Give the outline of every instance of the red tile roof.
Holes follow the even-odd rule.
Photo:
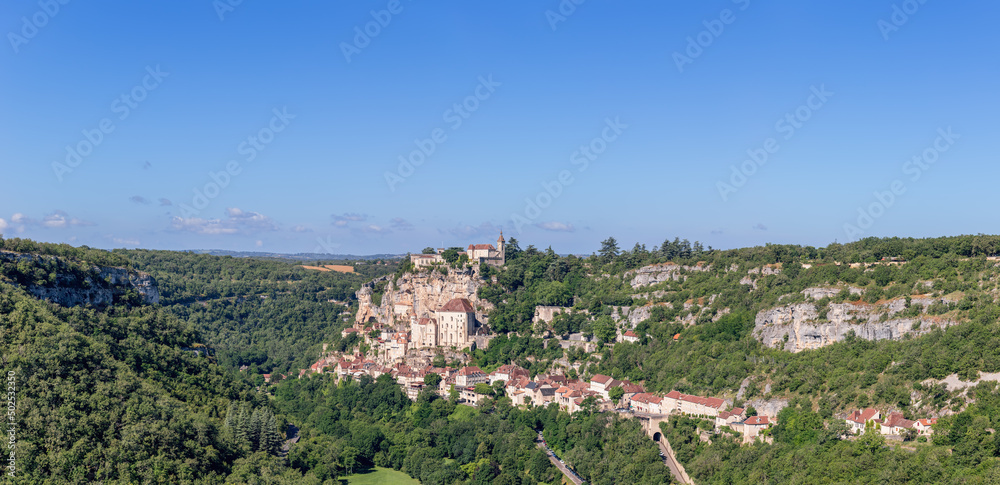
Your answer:
[[[473,375],[485,375],[485,373],[479,368],[475,366],[468,366],[462,368],[458,371],[458,375],[470,376]]]
[[[470,244],[467,249],[478,250],[495,250],[495,247],[491,244]]]
[[[437,311],[442,312],[449,312],[470,313],[475,311],[471,303],[468,299],[462,298],[455,298],[448,302]]]
[[[638,335],[634,332],[631,330],[629,330],[624,333],[624,337],[633,337],[638,338]]]
[[[596,382],[603,385],[609,383],[612,379],[610,376],[598,374],[592,377],[591,382]]]
[[[766,425],[770,424],[768,416],[753,416],[744,420],[744,424],[751,425]]]

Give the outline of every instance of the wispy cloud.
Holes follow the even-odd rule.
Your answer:
[[[11,223],[22,227],[29,226],[33,226],[56,229],[69,227],[92,226],[97,225],[92,222],[72,217],[64,211],[60,210],[56,210],[45,216],[40,220],[28,217],[21,213],[14,213],[11,218]]]
[[[293,227],[292,226],[291,231],[297,233],[304,233],[313,232],[312,229],[311,229],[304,225],[297,225]]]
[[[397,217],[390,220],[390,227],[393,229],[406,231],[414,229],[414,225],[400,217]]]
[[[538,227],[544,230],[558,232],[574,232],[575,228],[572,224],[554,221],[550,221],[548,222],[543,222],[535,224],[537,228]]]
[[[0,235],[2,235],[2,231],[6,229],[8,226],[8,224],[4,219],[0,218]]]
[[[111,240],[114,244],[124,246],[129,246],[136,247],[141,245],[140,240],[133,238],[123,238],[115,237],[111,235],[106,235],[105,237]]]
[[[339,215],[332,215],[333,221],[333,225],[340,227],[347,226],[351,222],[362,222],[367,221],[368,217],[366,214],[354,213],[346,213]]]
[[[191,218],[173,217],[171,223],[171,228],[176,231],[192,232],[197,234],[210,235],[254,234],[278,230],[277,225],[268,217],[256,212],[242,210],[238,208],[227,208],[225,219],[204,219],[195,217]]]
[[[386,234],[393,232],[389,229],[375,224],[370,224],[361,229],[363,232],[373,234]]]
[[[715,230],[713,230],[709,232],[713,235],[719,235],[723,234],[723,230],[719,229]]]
[[[137,195],[136,195],[129,198],[130,201],[137,204],[149,205],[150,201],[144,197]]]
[[[761,223],[758,223],[752,227],[754,230],[767,231],[768,229],[765,225]]]
[[[171,200],[164,198],[160,198],[159,201],[160,206],[172,206],[173,204]]]
[[[484,222],[478,226],[466,225],[460,225],[454,228],[439,230],[439,232],[461,238],[479,238],[499,235],[500,230],[498,226],[488,222]]]

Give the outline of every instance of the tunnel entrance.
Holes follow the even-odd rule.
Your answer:
[[[655,432],[653,435],[653,440],[657,442],[660,442],[661,436],[662,436],[660,432]]]

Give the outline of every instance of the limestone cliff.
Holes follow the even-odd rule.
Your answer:
[[[627,271],[624,276],[627,279],[631,277],[630,285],[634,288],[657,284],[669,280],[676,281],[685,279],[683,272],[708,271],[711,267],[711,265],[698,264],[694,266],[683,266],[670,262],[655,264],[646,266],[633,270]]]
[[[935,328],[944,328],[959,322],[944,317],[928,315],[925,309],[933,303],[946,302],[943,298],[918,297],[912,299],[912,304],[924,306],[919,315],[900,318],[899,313],[906,309],[904,299],[897,299],[871,304],[860,302],[830,303],[825,319],[821,319],[814,303],[802,303],[778,307],[757,313],[753,333],[764,345],[793,352],[821,347],[844,340],[851,331],[859,338],[870,340],[899,340],[905,335],[918,336],[929,332]]]
[[[15,284],[24,287],[28,292],[37,298],[68,307],[83,305],[103,306],[111,304],[132,290],[146,304],[159,304],[160,297],[155,279],[150,274],[124,268],[83,265],[85,269],[81,270],[79,263],[67,263],[55,257],[4,251],[0,251],[0,261],[10,270],[3,273]],[[44,281],[37,278],[40,274],[44,276]],[[50,271],[54,266],[58,271]]]
[[[424,271],[413,273],[406,273],[393,282],[391,276],[381,278],[364,285],[356,294],[359,301],[359,308],[355,321],[364,324],[373,319],[384,326],[403,328],[409,324],[411,314],[420,317],[426,316],[455,298],[466,298],[472,303],[479,321],[485,323],[489,312],[494,307],[489,302],[478,297],[478,289],[485,284],[478,276],[478,271],[452,271],[446,276],[437,271]],[[383,285],[381,303],[376,305],[372,298],[376,289]]]

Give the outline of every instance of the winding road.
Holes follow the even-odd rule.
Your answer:
[[[582,478],[569,468],[555,456],[554,452],[549,448],[545,442],[541,432],[539,432],[536,442],[539,448],[545,450],[550,460],[563,474],[565,476],[576,485],[580,485],[586,483]]]

